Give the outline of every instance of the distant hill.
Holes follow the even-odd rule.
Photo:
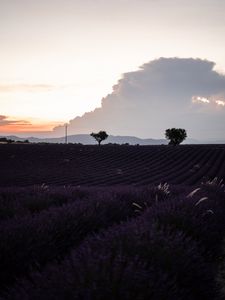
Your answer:
[[[131,136],[116,136],[110,135],[107,139],[106,141],[102,142],[102,144],[114,143],[121,144],[128,143],[131,145],[137,145],[135,144],[144,145],[154,145],[167,144],[168,142],[164,139],[143,139]],[[65,137],[53,138],[43,138],[29,137],[23,138],[16,136],[7,136],[5,137],[16,141],[19,140],[23,140],[27,139],[31,142],[36,143],[42,142],[51,143],[64,143],[65,141]],[[72,135],[68,136],[68,142],[71,143],[94,144],[96,144],[96,141],[88,134],[78,134],[76,135]]]
[[[123,144],[128,143],[131,145],[165,145],[169,142],[165,139],[154,139],[150,138],[146,139],[142,139],[137,137],[131,136],[117,136],[111,135],[106,139],[108,140],[103,141],[102,144],[114,143],[119,144]],[[64,143],[65,141],[65,137],[51,138],[24,137],[12,136],[0,136],[1,137],[5,137],[5,138],[17,141],[23,141],[28,139],[30,142],[35,143]],[[96,144],[95,140],[88,134],[78,134],[76,135],[72,135],[68,136],[68,143],[80,143],[86,145]],[[224,144],[225,140],[213,140],[211,139],[203,141],[192,139],[187,138],[184,142],[184,144]]]

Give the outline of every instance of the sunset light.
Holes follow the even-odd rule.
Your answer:
[[[221,106],[225,106],[225,101],[219,100],[214,101],[216,102],[216,104]]]
[[[59,124],[59,122],[51,122],[48,120],[32,118],[28,117],[24,119],[19,119],[18,117],[2,116],[0,114],[0,131],[4,131],[7,134],[19,133],[40,132],[51,131],[51,129]]]
[[[211,104],[215,106],[215,105],[220,106],[225,106],[225,101],[223,100],[218,100],[216,96],[211,96],[208,98],[203,97],[199,96],[193,96],[192,98],[192,102],[194,103]]]
[[[201,102],[204,103],[210,103],[209,99],[208,99],[204,97],[197,96],[193,96],[192,98],[192,102],[195,103]]]
[[[218,114],[225,105],[223,99],[217,98],[215,102],[210,95],[224,95],[223,75],[225,71],[224,40],[220,38],[225,35],[224,21],[225,17],[225,1],[200,0],[192,3],[186,0],[158,1],[132,0],[96,1],[73,0],[42,0],[38,1],[18,0],[0,0],[0,33],[1,45],[0,68],[0,115],[9,120],[17,120],[17,123],[6,124],[0,120],[0,136],[10,132],[16,135],[28,132],[41,136],[43,131],[48,132],[49,136],[59,136],[63,134],[63,125],[69,123],[70,134],[88,133],[93,130],[98,130],[103,127],[107,128],[114,134],[136,135],[140,137],[162,137],[162,129],[168,124],[180,124],[179,113],[172,109],[173,104],[187,102],[182,107],[187,115],[191,99],[193,105],[200,104]],[[148,123],[151,114],[152,123],[155,116],[160,116],[166,123],[159,126]],[[196,137],[202,137],[202,133],[190,129]],[[131,128],[135,122],[140,127]],[[199,15],[204,16],[199,23]],[[198,111],[203,112],[203,106]],[[106,121],[112,119],[110,123]],[[215,110],[216,105],[219,109]]]

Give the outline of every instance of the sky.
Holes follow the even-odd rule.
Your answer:
[[[206,137],[224,138],[224,95],[225,51],[225,1],[220,0],[68,0],[0,0],[0,135],[8,134],[46,136],[60,136],[63,132],[63,124],[68,123],[69,134],[83,133],[106,128],[112,134],[121,134],[160,138],[164,135],[163,128],[174,125],[178,126],[195,124],[195,128],[189,127],[191,137],[196,138]],[[170,73],[175,74],[182,67],[184,74],[182,84],[191,78],[189,73],[193,70],[203,77],[208,73],[212,81],[207,80],[204,85],[200,79],[198,89],[195,88],[196,81],[192,81],[192,86],[185,87],[186,94],[182,94],[180,87],[170,81]],[[157,82],[158,93],[145,85],[149,77]],[[152,120],[148,117],[161,114],[163,121],[157,126],[157,118]],[[144,93],[127,82],[128,78],[144,89]],[[186,104],[179,108],[176,97],[178,95],[182,96],[181,102]],[[114,123],[122,106],[121,121]],[[168,76],[163,80],[158,80],[158,74],[164,73]],[[184,112],[190,121],[185,123],[181,117]],[[172,112],[173,123],[166,115],[167,111]],[[210,122],[214,124],[212,130],[205,130]],[[156,64],[160,69],[154,68],[149,74],[149,68]],[[131,122],[135,117],[135,124],[141,124],[134,127]],[[137,114],[129,110],[132,105]],[[169,88],[174,90],[166,97]],[[192,58],[195,60],[184,60],[180,58]],[[122,87],[128,90],[124,95]],[[194,67],[190,71],[189,62]],[[194,91],[200,94],[190,94]],[[199,100],[205,97],[206,101]],[[204,60],[209,61],[204,65]],[[142,98],[140,102],[135,100]],[[159,57],[168,58],[163,60]],[[195,59],[200,57],[201,61]],[[216,101],[221,101],[219,105]]]

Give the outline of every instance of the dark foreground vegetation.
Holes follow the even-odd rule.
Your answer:
[[[0,207],[0,300],[74,300],[129,300],[127,299],[180,300],[217,300],[225,298],[225,188],[222,182],[225,176],[225,151],[223,146],[181,146],[177,147],[163,146],[145,147],[111,146],[35,145],[1,145],[0,150],[1,170]]]

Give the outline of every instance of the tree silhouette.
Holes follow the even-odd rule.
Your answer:
[[[97,141],[99,146],[100,146],[101,142],[106,139],[108,138],[108,134],[104,131],[100,131],[97,133],[93,133],[93,132],[89,135],[91,136]]]
[[[6,143],[10,144],[16,142],[14,140],[3,137],[1,138],[0,139],[1,144],[2,143]]]
[[[187,136],[186,130],[185,129],[177,128],[172,128],[170,129],[166,129],[165,134],[166,139],[170,140],[169,145],[178,145],[182,142],[184,141]]]

